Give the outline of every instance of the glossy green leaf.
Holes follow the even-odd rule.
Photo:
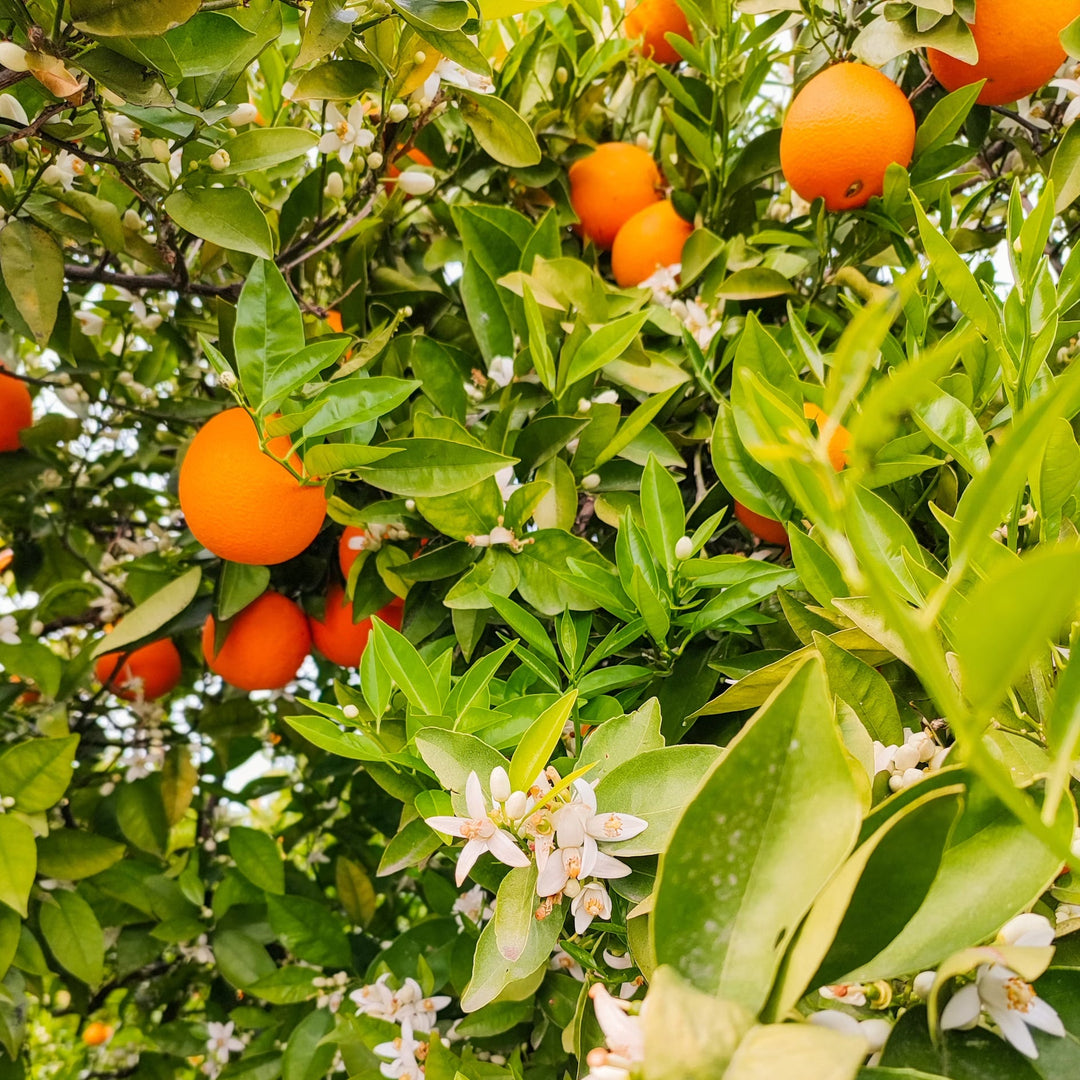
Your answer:
[[[165,208],[170,217],[182,228],[196,236],[227,249],[246,253],[262,259],[272,259],[274,252],[274,241],[268,222],[250,192],[243,187],[219,188],[208,187],[185,189],[175,192],[165,200]]]
[[[33,832],[28,824],[13,815],[0,815],[0,901],[16,911],[25,918],[27,914],[27,901],[35,878],[37,858]]]
[[[193,567],[160,589],[126,615],[116,628],[102,638],[96,645],[91,655],[97,657],[108,652],[124,651],[127,647],[143,644],[159,630],[187,609],[197,593],[201,580],[201,569]]]
[[[62,252],[52,236],[37,225],[19,219],[9,221],[0,231],[0,269],[5,284],[19,313],[39,345],[44,345],[52,333],[64,287],[64,265]]]
[[[279,895],[285,892],[283,864],[281,850],[269,835],[259,830],[244,826],[233,826],[229,833],[229,850],[238,869],[252,884],[269,893]]]
[[[91,907],[81,895],[73,891],[57,890],[40,906],[39,921],[42,933],[53,955],[62,968],[93,988],[99,985],[103,979],[105,947],[103,930]]]

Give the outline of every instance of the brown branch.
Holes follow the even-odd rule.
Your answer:
[[[210,297],[224,297],[234,300],[239,296],[241,284],[215,285],[189,281],[185,283],[176,277],[165,273],[143,274],[113,272],[100,266],[65,265],[65,275],[69,280],[111,284],[131,289],[151,289],[189,293]]]
[[[0,147],[33,135],[39,134],[40,128],[57,114],[71,107],[68,102],[64,101],[50,106],[45,109],[32,121],[28,124],[0,137]],[[7,125],[18,123],[0,117],[0,123]]]

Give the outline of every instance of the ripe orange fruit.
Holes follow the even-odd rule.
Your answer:
[[[84,1028],[82,1035],[83,1042],[88,1046],[98,1046],[106,1042],[112,1037],[114,1030],[110,1025],[100,1021],[93,1021]]]
[[[665,34],[672,33],[689,41],[692,37],[686,16],[675,0],[643,0],[628,13],[624,23],[624,32],[627,39],[639,41],[638,51],[662,64],[677,63],[681,58],[676,50],[665,38]]]
[[[1040,0],[1039,4],[1019,3],[1014,0],[979,0],[975,6],[975,21],[970,26],[979,54],[976,64],[969,64],[934,49],[927,49],[927,58],[933,74],[947,90],[952,91],[985,78],[986,82],[977,99],[981,105],[1005,105],[1036,92],[1051,79],[1067,57],[1058,35],[1080,14],[1080,0]]]
[[[828,455],[835,470],[840,471],[848,464],[847,451],[850,447],[851,437],[847,429],[839,424],[828,442]],[[820,430],[829,419],[826,413],[818,406],[811,402],[804,402],[804,416],[816,424]]]
[[[788,547],[788,539],[786,531],[782,523],[754,512],[736,500],[734,504],[735,518],[754,535],[766,543]]]
[[[191,532],[212,554],[237,563],[268,565],[283,562],[301,553],[319,533],[326,511],[326,497],[322,485],[302,485],[286,468],[261,451],[253,417],[243,408],[233,408],[218,414],[205,424],[192,440],[180,470],[179,487],[180,504]],[[286,435],[269,440],[269,449],[280,458],[288,453],[291,443]],[[295,453],[289,461],[298,472],[303,468]]]
[[[644,149],[628,143],[615,142],[600,144],[592,154],[573,163],[568,171],[571,204],[579,219],[579,231],[599,247],[610,247],[620,229],[633,215],[661,199],[662,177],[653,159]]]
[[[127,700],[134,700],[141,696],[146,701],[156,700],[168,694],[180,682],[182,667],[180,654],[171,639],[163,638],[135,650],[126,656],[122,651],[103,654],[96,661],[94,670],[96,679],[118,697]]]
[[[0,363],[0,452],[9,452],[18,450],[21,446],[20,432],[33,424],[32,404],[29,391],[25,383],[9,375],[3,373],[3,365]]]
[[[343,577],[348,580],[350,570],[353,564],[364,548],[366,540],[366,533],[364,529],[358,526],[346,526],[339,540],[338,549],[339,563]]]
[[[683,246],[693,231],[693,225],[679,215],[669,200],[663,200],[638,211],[618,231],[612,249],[612,271],[618,285],[625,288],[635,286],[650,277],[657,269],[681,262]]]
[[[325,611],[323,620],[310,619],[312,636],[315,646],[326,658],[343,667],[355,667],[359,664],[372,629],[372,618],[378,618],[399,631],[402,623],[403,601],[397,597],[371,617],[353,623],[353,608],[340,585],[332,585],[328,592]]]
[[[202,632],[202,647],[208,667],[230,684],[244,690],[281,689],[294,678],[311,647],[311,636],[307,617],[298,605],[279,593],[267,591],[236,615],[220,651],[214,654],[215,622],[212,616],[208,617]]]
[[[886,169],[892,162],[907,167],[914,151],[916,120],[903,91],[879,71],[857,63],[843,63],[827,68],[812,78],[795,97],[783,124],[780,146],[781,167],[790,186],[809,203],[822,196],[829,211],[851,210],[865,205],[873,196],[882,194]]]

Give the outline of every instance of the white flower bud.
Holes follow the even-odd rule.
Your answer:
[[[357,706],[349,703],[348,705],[344,706],[342,712],[344,717],[351,720],[356,719],[359,715],[359,710]]]
[[[226,389],[233,389],[237,384],[237,378],[235,374],[230,371],[224,371],[218,377],[218,382],[220,386]]]
[[[578,404],[577,411],[582,413],[590,411],[593,403],[587,398],[580,398]]]
[[[918,997],[924,1000],[928,999],[936,978],[936,971],[928,970],[920,973],[913,979],[913,993]]]
[[[918,782],[923,778],[924,774],[921,770],[913,767],[905,770],[902,776],[902,787],[907,788]]]
[[[566,67],[560,66],[556,69],[555,76],[556,80],[559,85],[565,85],[569,78],[569,73]]]
[[[589,491],[594,490],[599,487],[601,480],[600,476],[596,473],[590,473],[583,478],[581,482],[581,486],[584,490]]]
[[[335,199],[341,197],[344,192],[344,181],[341,173],[337,172],[330,172],[327,178],[324,188],[324,193],[327,197]]]
[[[125,229],[134,232],[139,232],[142,228],[142,219],[134,209],[130,208],[123,213],[122,222]]]
[[[400,101],[395,101],[389,108],[387,112],[388,118],[392,123],[398,123],[406,119],[409,113],[409,109],[408,105]]]
[[[243,103],[236,108],[227,118],[229,123],[236,126],[242,126],[250,123],[254,121],[258,115],[258,111],[255,105],[248,103]]]
[[[505,812],[508,818],[515,821],[521,818],[525,815],[527,808],[527,797],[525,793],[521,791],[514,791],[506,801],[505,806]]]
[[[229,166],[231,159],[227,151],[223,149],[219,149],[212,154],[208,160],[209,165],[216,171],[221,171],[225,169]]]
[[[405,500],[405,506],[407,511],[411,512],[415,511],[416,507],[416,503],[414,499],[410,498]]]
[[[491,772],[490,781],[490,788],[492,799],[499,803],[504,803],[510,797],[512,790],[506,768],[497,765]]]
[[[14,179],[12,171],[6,164],[0,163],[0,184],[10,188],[14,188]]]
[[[566,897],[573,899],[581,892],[582,886],[580,882],[575,878],[569,878],[563,888],[563,892]]]
[[[883,1018],[874,1018],[860,1021],[859,1034],[863,1036],[869,1044],[872,1052],[877,1052],[883,1048],[891,1033],[892,1025]]]
[[[375,151],[368,155],[367,154],[366,162],[369,167],[374,170],[380,169],[384,161],[384,157],[381,152]]]
[[[915,767],[918,763],[920,759],[920,748],[909,743],[905,742],[905,744],[897,749],[894,755],[894,770],[902,773]]]
[[[28,70],[27,55],[26,51],[13,42],[9,41],[0,42],[0,65],[13,71],[24,72]]]
[[[30,634],[36,637],[40,637],[44,632],[44,623],[37,619],[36,619],[31,622],[29,629]]]
[[[421,50],[415,53],[413,58],[415,65],[421,65],[426,61],[427,57],[426,53]]]
[[[168,164],[172,151],[167,141],[158,137],[152,141],[150,145],[150,149],[153,156],[159,163]]]
[[[693,553],[693,540],[688,536],[683,536],[676,542],[674,551],[675,557],[679,560],[684,560],[690,558]]]

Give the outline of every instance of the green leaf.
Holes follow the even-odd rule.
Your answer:
[[[886,680],[875,669],[841,647],[821,633],[813,631],[813,642],[824,660],[830,690],[854,711],[872,738],[886,745],[901,745],[904,740],[904,732],[895,698]]]
[[[165,625],[185,611],[197,594],[201,579],[201,570],[195,566],[156,592],[126,615],[113,631],[103,637],[96,645],[90,656],[95,658],[109,652],[121,651],[144,643]]]
[[[76,891],[58,890],[52,893],[48,901],[42,903],[39,914],[39,921],[42,933],[49,948],[62,968],[93,988],[100,984],[103,974],[105,947],[103,930],[90,906]]]
[[[240,930],[226,929],[216,931],[211,943],[220,974],[235,987],[246,990],[251,986],[269,977],[278,970],[276,965],[264,947],[252,937]]]
[[[275,391],[267,385],[276,377],[287,384],[289,379],[281,379],[282,367],[287,369],[290,359],[305,347],[305,339],[302,318],[299,308],[281,272],[268,258],[255,262],[248,275],[237,304],[233,341],[241,383],[252,402],[261,403],[271,398]]]
[[[537,875],[537,866],[533,863],[526,867],[512,868],[499,887],[499,901],[493,918],[496,942],[500,955],[508,961],[517,961],[525,951],[535,919],[535,913],[540,901],[536,893]]]
[[[957,616],[953,632],[954,648],[959,658],[962,692],[981,716],[1000,702],[1011,686],[1019,680],[1035,657],[1043,653],[1049,641],[1061,630],[1076,607],[1080,584],[1080,549],[1066,546],[1040,547],[1017,562],[1010,560],[972,588]]]
[[[386,753],[372,738],[362,731],[343,731],[331,720],[322,716],[285,717],[286,722],[303,737],[314,745],[330,752],[350,759],[370,762],[383,761],[386,757]]]
[[[24,220],[10,220],[0,231],[0,272],[19,313],[40,346],[49,340],[56,321],[59,304],[64,288],[64,265],[62,252],[53,237],[43,229]]]
[[[412,438],[380,443],[378,449],[399,451],[385,460],[354,469],[358,475],[372,485],[394,494],[414,498],[435,497],[461,491],[478,483],[509,465],[516,464],[516,459],[476,446],[444,439],[428,438]]]
[[[716,289],[716,295],[725,299],[735,301],[748,301],[792,294],[795,290],[789,281],[778,271],[767,267],[752,267],[739,270],[727,277]]]
[[[33,830],[25,822],[10,814],[0,815],[0,901],[16,911],[25,918],[27,914],[27,901],[35,878],[37,859]]]
[[[919,126],[916,135],[914,155],[919,158],[945,146],[958,134],[969,114],[984,84],[981,79],[946,95],[936,103]]]
[[[380,620],[373,620],[370,639],[377,659],[416,710],[430,716],[440,715],[442,710],[442,700],[434,678],[414,646],[399,632]]]
[[[599,327],[587,337],[574,354],[567,368],[560,364],[559,379],[560,389],[564,389],[585,378],[621,356],[634,341],[649,315],[648,310],[624,316]]]
[[[291,395],[317,376],[324,369],[335,363],[344,351],[347,343],[341,337],[315,340],[291,355],[278,358],[266,357],[259,381],[261,394],[252,393],[241,357],[241,378],[255,405],[256,412],[261,416],[271,413]]]
[[[229,851],[239,870],[251,883],[271,894],[282,895],[285,890],[281,849],[269,835],[259,830],[242,826],[233,826],[229,833]]]
[[[96,834],[72,828],[53,830],[48,836],[37,840],[37,859],[39,872],[45,877],[74,881],[97,874],[118,862],[123,856],[126,849],[124,844]]]
[[[738,1005],[702,993],[683,980],[670,966],[662,965],[650,977],[649,994],[651,1003],[641,1016],[645,1039],[645,1069],[650,1080],[714,1080],[724,1074],[739,1043],[753,1025],[753,1017]]]
[[[1053,154],[1048,180],[1053,183],[1056,194],[1054,210],[1058,214],[1063,213],[1080,195],[1080,130],[1076,130],[1074,125],[1069,125]]]
[[[986,437],[973,414],[961,401],[935,387],[912,410],[912,417],[931,442],[952,456],[973,476],[980,472],[989,464],[990,456],[986,446]]]
[[[305,468],[311,476],[326,478],[333,475],[345,475],[359,472],[400,452],[384,443],[377,447],[350,444],[330,443],[312,446],[305,452],[304,459]]]
[[[274,252],[274,241],[268,222],[250,192],[244,188],[216,188],[208,187],[187,189],[175,192],[166,199],[164,204],[166,212],[181,228],[194,235],[226,249],[242,252],[264,259],[272,259]]]
[[[1058,875],[1061,861],[980,784],[968,779],[969,793],[964,810],[926,898],[910,921],[876,957],[845,975],[843,981],[867,981],[918,972],[935,966],[959,951],[991,939],[1010,918],[1029,908]],[[897,804],[920,795],[924,781],[876,808],[863,826],[864,835],[877,828],[884,816],[895,809]],[[1061,807],[1054,827],[1063,839],[1071,836],[1076,813],[1070,802]],[[942,784],[957,783],[958,774],[943,771],[937,781]],[[985,887],[987,881],[996,882],[992,890]]]
[[[512,789],[516,791],[528,791],[547,764],[576,703],[578,694],[576,690],[571,690],[543,712],[528,728],[515,750],[508,770]]]
[[[125,838],[138,848],[159,856],[166,855],[169,827],[161,794],[162,781],[160,774],[122,784],[117,794],[117,821]]]
[[[377,870],[377,876],[381,877],[391,875],[418,864],[442,847],[444,841],[422,819],[416,818],[404,825],[385,847]]]
[[[669,963],[698,988],[739,1003],[756,1014],[765,1003],[787,942],[817,895],[852,849],[861,816],[861,799],[840,742],[820,662],[813,658],[800,664],[732,742],[683,815],[661,860],[653,919],[658,963]]]
[[[742,1041],[724,1074],[724,1080],[774,1080],[778,1077],[797,1077],[801,1080],[849,1080],[866,1059],[866,1043],[863,1038],[845,1034],[826,1027],[807,1023],[761,1025],[754,1027]]]
[[[494,95],[483,94],[457,87],[455,92],[459,97],[459,112],[483,149],[498,162],[512,168],[522,168],[538,164],[541,159],[540,148],[529,125],[511,106]]]
[[[676,543],[684,535],[685,515],[682,498],[678,485],[667,470],[661,466],[651,454],[642,477],[641,492],[641,509],[652,552],[670,572],[677,564],[675,549]]]
[[[99,36],[132,37],[154,37],[182,24],[200,11],[200,0],[71,0],[68,8],[72,20],[80,30]]]
[[[304,23],[300,48],[294,63],[294,68],[301,68],[331,53],[348,39],[357,18],[357,12],[348,10],[342,0],[314,0]]]
[[[663,748],[664,741],[661,731],[661,715],[659,703],[656,698],[651,698],[631,715],[612,718],[603,722],[587,737],[577,762],[578,767],[588,764],[594,765],[588,774],[589,782],[601,780],[611,771],[645,753]]]
[[[373,885],[364,867],[359,863],[345,856],[339,855],[335,863],[335,886],[342,906],[354,923],[365,927],[375,915],[377,897]]]
[[[232,618],[265,592],[270,580],[270,571],[268,567],[222,561],[222,568],[217,587],[215,613],[216,620],[225,621]]]
[[[267,900],[269,918],[272,931],[289,952],[298,959],[322,966],[338,966],[350,953],[349,941],[340,919],[326,908],[326,904],[306,897],[270,895]]]
[[[14,809],[27,813],[36,813],[49,809],[60,800],[71,781],[74,756],[79,742],[78,734],[56,738],[34,738],[8,747],[0,756],[0,796],[14,799]]]
[[[278,969],[248,985],[245,992],[252,996],[258,997],[273,1004],[296,1004],[318,996],[321,990],[313,985],[314,972],[311,967],[287,966]],[[314,1017],[329,1016],[328,1011],[311,1013],[307,1019]]]
[[[488,922],[477,941],[471,977],[461,996],[461,1008],[468,1014],[496,1000],[521,1000],[531,995],[539,984],[563,927],[564,919],[563,907],[560,903],[543,919],[532,919],[525,948],[515,960],[509,960],[499,952],[494,919]],[[511,904],[511,893],[518,890],[521,878],[512,872],[502,879],[495,906],[497,911],[504,895]]]
[[[476,772],[486,799],[490,799],[490,774],[495,767],[508,768],[509,763],[504,756],[475,736],[439,728],[424,728],[415,737],[416,748],[441,785],[455,796],[455,806],[464,806],[464,791],[470,772]]]
[[[329,1011],[316,1009],[306,1016],[291,1030],[281,1064],[281,1080],[319,1080],[330,1072],[337,1048],[333,1041],[322,1041],[335,1027],[334,1017]],[[257,984],[249,992],[258,993]],[[287,971],[296,969],[281,969]]]
[[[618,857],[657,854],[666,850],[677,825],[694,798],[703,779],[717,761],[720,752],[717,747],[682,744],[646,751],[631,757],[602,777],[596,789],[599,813],[626,813],[643,818],[649,823],[648,828],[636,837],[612,844],[609,851]]]

